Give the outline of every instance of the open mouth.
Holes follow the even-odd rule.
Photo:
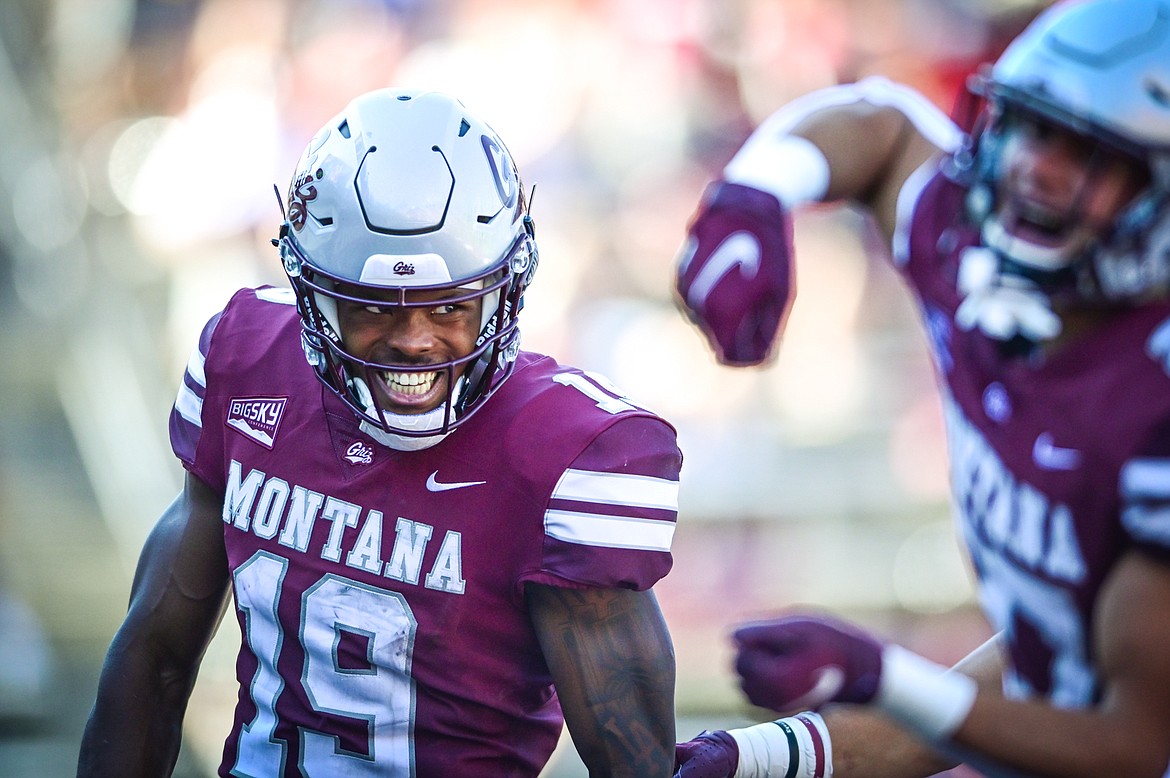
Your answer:
[[[1000,220],[1004,228],[1011,236],[1040,246],[1053,247],[1059,246],[1067,242],[1078,226],[1068,210],[1057,210],[1032,201],[1016,200],[1003,212]]]
[[[394,412],[411,413],[425,412],[435,407],[445,399],[441,371],[413,371],[409,372],[393,371],[377,371],[376,376],[389,410]]]

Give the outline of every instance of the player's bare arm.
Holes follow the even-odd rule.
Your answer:
[[[1047,700],[1006,698],[997,686],[938,672],[901,648],[880,645],[852,627],[794,618],[744,627],[735,634],[741,647],[737,666],[752,701],[783,711],[800,695],[802,705],[821,704],[808,698],[807,679],[802,680],[800,645],[823,658],[832,655],[832,665],[845,668],[845,676],[831,700],[872,704],[897,719],[924,742],[953,753],[987,774],[1020,774],[1050,778],[1091,778],[1108,774],[1155,778],[1163,776],[1170,752],[1165,736],[1165,722],[1170,719],[1170,675],[1163,652],[1170,634],[1165,614],[1170,606],[1170,566],[1136,549],[1125,553],[1103,585],[1094,623],[1093,649],[1100,666],[1100,699],[1085,707],[1056,706]],[[864,764],[866,750],[880,744],[862,729],[838,729],[833,737],[857,755],[857,765],[866,776],[879,775]],[[880,675],[864,670],[880,666]]]
[[[892,236],[895,224],[897,196],[908,177],[929,159],[939,153],[938,147],[921,133],[912,119],[900,107],[874,104],[863,100],[849,105],[827,108],[810,115],[793,128],[792,134],[807,138],[822,151],[828,163],[830,174],[824,201],[852,201],[869,208],[886,237]],[[866,137],[866,143],[858,144],[856,138]]]
[[[840,705],[828,707],[823,713],[824,721],[833,738],[834,778],[924,778],[954,767],[958,762],[924,743],[909,731],[885,715],[857,706]],[[982,644],[954,666],[955,670],[975,679],[981,689],[996,690],[1001,684],[1003,661],[1001,641],[998,635]]]
[[[955,148],[961,138],[950,120],[919,94],[881,78],[870,78],[858,83],[821,90],[781,108],[754,132],[723,171],[725,181],[758,189],[775,196],[786,211],[811,202],[852,201],[871,209],[878,223],[888,236],[893,231],[897,196],[908,177],[932,157]]]
[[[228,575],[222,537],[222,499],[195,477],[188,475],[183,491],[166,510],[146,541],[133,584],[127,618],[114,639],[101,675],[98,698],[86,728],[81,747],[78,776],[167,776],[175,763],[180,748],[182,719],[200,660],[227,603]]]
[[[532,617],[575,745],[592,776],[628,776],[642,778],[670,775],[675,737],[673,696],[675,677],[673,646],[655,597],[650,591],[640,592],[618,589],[569,589],[529,583],[526,594]]]
[[[909,177],[933,157],[956,147],[962,138],[950,120],[918,94],[877,77],[860,83],[820,90],[780,109],[758,128],[724,168],[722,178],[709,185],[691,222],[678,261],[676,288],[681,307],[707,337],[719,362],[732,366],[755,366],[770,359],[792,301],[793,211],[806,204],[830,201],[851,202],[867,210],[887,237],[894,236],[899,195]],[[757,269],[748,273],[730,271],[736,267]]]
[[[1164,615],[1170,611],[1170,567],[1139,552],[1130,552],[1120,561],[1102,592],[1094,638],[1102,670],[1103,699],[1094,707],[1081,710],[1065,710],[1040,702],[1011,701],[989,690],[981,690],[964,724],[955,732],[955,742],[979,751],[1038,776],[1073,778],[1112,775],[1159,778],[1170,759],[1170,747],[1165,738],[1165,727],[1170,718],[1170,669],[1165,660],[1170,638],[1170,623]]]
[[[879,711],[856,705],[829,705],[819,715],[805,711],[784,718],[736,730],[703,733],[693,740],[679,745],[676,754],[679,778],[758,778],[782,775],[819,777],[831,774],[837,778],[927,778],[957,765],[962,757],[923,741],[911,730]],[[998,690],[1004,662],[1001,635],[995,635],[951,668],[972,679],[980,689]]]

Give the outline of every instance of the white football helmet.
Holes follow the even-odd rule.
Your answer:
[[[520,344],[517,316],[538,261],[533,224],[527,212],[516,165],[498,135],[457,100],[443,93],[382,89],[357,97],[315,135],[303,154],[289,188],[286,215],[278,243],[285,269],[296,294],[305,353],[321,381],[359,415],[364,427],[383,442],[401,449],[429,446],[470,417],[510,375]],[[458,290],[450,301],[483,298],[481,330],[472,354],[456,360],[424,366],[368,363],[345,350],[336,313],[338,299],[366,304],[411,306],[406,293],[413,290]],[[447,371],[447,401],[430,413],[407,415],[385,412],[370,389],[373,370],[406,372]],[[397,293],[397,303],[387,303],[387,289]]]
[[[1088,2],[1061,2],[1044,12],[1006,49],[979,90],[991,103],[991,122],[978,138],[975,163],[976,182],[969,200],[970,210],[981,226],[984,243],[1001,257],[1001,272],[1025,278],[1054,297],[1064,294],[1095,302],[1129,302],[1166,294],[1170,288],[1170,0],[1092,0]],[[1064,128],[1108,150],[1134,158],[1149,169],[1149,184],[1089,246],[1034,245],[1012,234],[997,220],[996,186],[1000,173],[1003,134],[1014,116],[1023,114]],[[1080,214],[1070,212],[1053,230],[1073,230]]]

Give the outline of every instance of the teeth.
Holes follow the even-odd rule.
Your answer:
[[[408,395],[423,395],[430,391],[438,376],[438,372],[388,372],[382,372],[382,378],[391,390]]]

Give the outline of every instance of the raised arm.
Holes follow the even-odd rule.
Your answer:
[[[893,234],[897,196],[908,177],[931,157],[957,147],[962,137],[951,121],[917,92],[877,76],[855,84],[830,88],[809,94],[778,110],[759,126],[724,169],[723,180],[747,186],[775,195],[787,210],[812,202],[848,201],[870,209],[887,237]]]
[[[653,592],[618,589],[568,589],[528,583],[526,594],[534,625],[553,678],[571,737],[591,776],[628,776],[632,778],[664,778],[671,775],[675,735],[674,712],[675,661],[670,636]]]
[[[120,778],[170,775],[180,749],[182,720],[201,659],[226,606],[229,577],[222,536],[222,500],[197,478],[188,475],[183,491],[166,510],[146,541],[135,575],[127,617],[113,639],[100,678],[97,699],[84,732],[80,752],[78,777],[116,776]]]
[[[755,131],[723,170],[722,177],[708,187],[692,220],[678,262],[676,282],[679,303],[709,341],[719,362],[740,367],[766,362],[792,302],[792,210],[807,203],[846,200],[869,210],[878,226],[891,238],[896,226],[898,197],[907,178],[934,155],[957,148],[962,134],[943,114],[914,91],[875,77],[855,85],[835,87],[810,94],[778,110]]]

